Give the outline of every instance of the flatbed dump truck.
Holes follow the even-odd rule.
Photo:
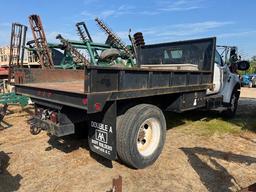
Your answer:
[[[221,109],[227,116],[233,116],[236,111],[240,90],[240,82],[237,74],[231,73],[228,66],[224,64],[220,56],[216,51],[216,38],[210,38],[142,46],[137,48],[137,66],[130,68],[119,66],[104,66],[86,65],[83,70],[55,69],[36,69],[16,68],[15,73],[15,85],[16,93],[30,97],[35,106],[35,114],[30,121],[32,133],[38,133],[41,129],[59,137],[75,133],[75,127],[76,123],[82,123],[89,133],[88,138],[90,149],[94,152],[108,159],[113,160],[119,159],[127,165],[134,168],[144,168],[154,163],[159,156],[165,143],[166,123],[164,111],[182,112],[197,109]],[[243,69],[245,65],[238,63],[238,68]]]

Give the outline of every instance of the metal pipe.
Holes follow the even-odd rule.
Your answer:
[[[24,49],[26,41],[27,27],[28,26],[23,26],[23,39],[21,53],[21,68],[23,66],[24,60],[24,50],[26,49]]]

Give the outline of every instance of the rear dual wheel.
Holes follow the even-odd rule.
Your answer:
[[[137,169],[146,167],[154,163],[157,159],[162,151],[165,140],[166,130],[166,122],[163,114],[161,110],[157,107],[153,105],[145,104],[140,104],[129,109],[122,115],[118,117],[117,122],[117,150],[119,158],[127,165]]]

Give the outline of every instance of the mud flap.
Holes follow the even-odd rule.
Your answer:
[[[117,158],[116,145],[116,102],[112,102],[107,104],[106,105],[103,111],[98,113],[90,114],[88,115],[89,131],[88,138],[90,149],[94,152],[110,160],[114,160]]]

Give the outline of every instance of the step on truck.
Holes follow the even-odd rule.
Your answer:
[[[119,65],[105,66],[88,65],[79,70],[63,69],[39,69],[15,68],[15,85],[16,93],[30,97],[34,103],[35,113],[30,121],[32,134],[36,134],[43,130],[47,131],[51,134],[60,137],[75,133],[75,126],[79,123],[84,125],[84,129],[88,129],[88,138],[90,150],[110,160],[114,160],[118,158],[127,165],[134,168],[144,168],[154,163],[159,156],[165,143],[166,127],[165,111],[171,111],[179,113],[190,110],[201,109],[209,110],[216,109],[221,109],[226,116],[232,116],[236,113],[240,90],[240,83],[238,75],[230,71],[229,66],[223,63],[222,59],[216,50],[216,38],[201,39],[167,43],[146,45],[137,48],[137,66],[128,68]],[[237,68],[242,70],[247,66],[244,62],[236,63]]]

